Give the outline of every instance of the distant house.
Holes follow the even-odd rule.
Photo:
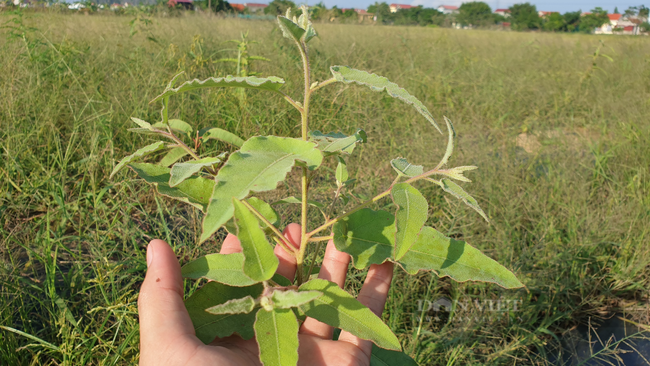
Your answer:
[[[401,4],[390,4],[389,8],[391,13],[396,13],[398,10],[415,8],[416,6]]]
[[[445,5],[441,5],[436,9],[440,12],[446,15],[450,14],[454,14],[458,13],[458,7],[456,6]]]
[[[244,4],[236,3],[230,3],[230,5],[234,10],[239,12],[243,12],[245,9],[246,8]]]
[[[243,5],[251,12],[257,12],[262,11],[268,6],[267,4],[259,3],[244,3]]]
[[[544,18],[554,13],[558,13],[559,12],[547,11],[538,11],[538,15],[540,18]]]
[[[608,14],[609,22],[602,25],[602,26],[595,29],[595,34],[615,34],[638,35],[639,33],[639,20],[635,18],[630,18],[632,19],[625,18],[620,14]]]
[[[496,14],[508,18],[506,17],[510,17],[510,13],[511,13],[509,9],[497,9],[493,12]]]

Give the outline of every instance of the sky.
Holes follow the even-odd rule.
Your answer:
[[[527,0],[523,1],[503,0],[482,0],[490,5],[493,10],[497,8],[506,8],[516,3],[530,2],[531,4],[536,5],[537,9],[543,11],[557,11],[561,13],[580,10],[584,12],[588,11],[596,7],[600,7],[611,13],[616,6],[621,13],[631,6],[637,6],[643,4],[633,1],[581,0],[571,0],[567,1],[557,0]],[[454,5],[458,6],[465,1],[459,0],[382,0],[388,3],[398,3],[414,5],[422,5],[425,7],[437,7],[441,5]],[[328,8],[335,5],[341,8],[366,8],[377,0],[323,0]],[[307,4],[311,5],[320,2],[320,0],[309,0]],[[294,1],[299,4],[302,1]]]

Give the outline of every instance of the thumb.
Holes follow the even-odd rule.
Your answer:
[[[138,300],[139,315],[140,323],[141,360],[160,357],[160,350],[172,350],[174,345],[183,339],[195,339],[193,326],[183,301],[183,290],[181,272],[179,263],[173,251],[167,243],[161,240],[152,240],[147,248],[147,263],[148,267],[145,279],[142,285]]]

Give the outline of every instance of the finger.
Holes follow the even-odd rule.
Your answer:
[[[392,280],[393,272],[393,263],[389,262],[379,265],[374,264],[370,266],[366,279],[357,299],[364,305],[368,307],[374,314],[380,317],[383,311]],[[339,337],[339,341],[347,342],[355,345],[365,353],[369,358],[372,350],[372,342],[361,339],[347,332],[343,331]]]
[[[147,248],[147,261],[148,267],[145,279],[142,285],[138,299],[142,357],[147,358],[157,357],[156,349],[168,349],[173,344],[198,341],[194,336],[194,328],[183,302],[183,290],[181,273],[179,263],[174,253],[167,243],[161,240],[153,240]]]
[[[242,252],[242,250],[240,242],[238,238],[234,235],[230,233],[229,232],[221,247],[220,254],[229,254]]]
[[[281,275],[292,281],[294,280],[296,269],[296,258],[285,250],[281,245],[275,245],[274,252],[279,260],[279,265],[276,272]],[[284,229],[283,234],[285,237],[294,248],[299,248],[301,240],[301,227],[299,224],[291,223]]]
[[[344,285],[347,274],[350,257],[347,253],[344,253],[337,250],[332,240],[330,240],[327,245],[322,265],[319,274],[319,278],[335,282],[341,289]],[[328,325],[311,318],[307,318],[301,328],[301,333],[316,336],[325,339],[332,339],[333,328]]]

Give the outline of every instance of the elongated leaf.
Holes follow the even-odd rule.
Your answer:
[[[232,287],[215,282],[209,282],[185,300],[185,304],[195,329],[196,335],[203,343],[207,344],[211,342],[217,337],[226,337],[236,333],[240,335],[243,339],[250,339],[254,337],[254,323],[256,310],[247,314],[224,314],[216,315],[206,312],[206,309],[226,302],[230,300],[249,296],[256,298],[260,296],[263,290],[262,284],[246,287]]]
[[[233,299],[226,302],[206,309],[206,313],[207,312],[214,315],[229,314],[246,314],[252,312],[255,307],[255,300],[250,295],[240,299]]]
[[[238,147],[242,146],[244,142],[240,137],[228,131],[216,127],[214,128],[210,128],[203,130],[198,134],[204,139],[213,139],[222,141]]]
[[[392,97],[397,98],[411,105],[433,125],[438,131],[442,133],[433,117],[423,103],[393,82],[390,82],[387,78],[363,71],[350,68],[346,66],[332,66],[330,69],[336,80],[348,84],[353,82],[359,85],[363,85],[368,87],[374,91],[381,91],[385,90]]]
[[[240,150],[230,155],[229,159],[220,170],[216,178],[218,182],[213,191],[204,221],[201,242],[206,240],[232,217],[233,213],[232,198],[243,199],[252,191],[257,192],[267,191],[275,189],[278,183],[283,180],[297,160],[303,161],[313,170],[322,163],[322,154],[313,143],[298,139],[269,136],[267,137],[254,137],[245,142]]]
[[[268,221],[274,226],[277,226],[279,223],[279,217],[276,211],[269,204],[258,198],[254,197],[249,197],[246,201],[254,208]],[[235,235],[237,234],[237,230],[233,218],[224,225],[227,231]],[[259,220],[259,223],[266,233],[270,233],[271,229],[261,220]]]
[[[170,178],[170,169],[157,165],[142,163],[132,163],[128,165],[146,182],[156,186],[160,194],[189,204],[200,209],[201,211],[205,211],[208,204],[211,193],[216,181],[199,177],[191,177],[186,180],[175,187],[170,187],[168,183]]]
[[[296,366],[298,361],[298,349],[299,345],[298,336],[299,325],[295,315],[291,309],[275,309],[271,311],[267,311],[262,309],[257,314],[254,327],[256,336],[256,340],[259,346],[260,354],[260,360],[264,366]]]
[[[423,166],[417,165],[413,165],[403,158],[397,158],[390,161],[393,168],[400,176],[413,177],[423,174]]]
[[[203,278],[222,283],[227,285],[239,287],[250,286],[258,282],[253,280],[246,275],[243,270],[244,260],[244,253],[234,253],[230,254],[210,254],[199,258],[185,265],[181,269],[182,277],[196,279]]]
[[[354,267],[358,269],[364,269],[372,264],[380,264],[391,258],[394,249],[395,229],[395,216],[385,211],[375,211],[367,208],[356,212],[336,223],[333,228],[333,240],[337,249],[351,255]]]
[[[140,126],[140,128],[151,130],[152,128],[151,124],[143,120],[133,117],[131,117],[131,120],[139,126]]]
[[[175,147],[168,152],[159,163],[159,165],[166,167],[168,167],[176,162],[183,157],[189,154],[184,148],[180,147]]]
[[[287,309],[305,304],[313,300],[322,295],[322,292],[318,291],[300,291],[288,290],[284,291],[280,290],[275,290],[271,296],[271,300],[274,308],[278,309]]]
[[[481,215],[485,220],[489,222],[489,221],[486,215],[480,207],[475,199],[465,191],[456,183],[448,179],[441,179],[438,184],[442,187],[443,190],[449,193],[458,198]]]
[[[173,131],[181,133],[185,135],[189,135],[193,130],[192,126],[186,122],[178,119],[169,119],[168,122],[169,126]],[[154,123],[153,127],[164,130],[167,128],[163,122],[159,122],[155,124]]]
[[[123,158],[115,167],[109,177],[111,180],[113,176],[128,164],[142,157],[150,154],[165,148],[164,142],[159,141],[154,143],[137,150],[136,152],[130,155]]]
[[[364,130],[359,129],[355,134],[350,136],[340,133],[333,133],[324,134],[319,131],[313,131],[309,132],[309,140],[317,143],[320,150],[326,155],[341,154],[339,153],[347,154],[351,154],[358,143],[363,143],[367,142],[367,136]]]
[[[399,351],[393,351],[380,348],[373,344],[370,363],[370,366],[418,366],[417,362],[414,361],[410,356],[403,352]]]
[[[166,88],[164,92],[149,103],[152,103],[158,101],[166,97],[177,94],[202,88],[227,87],[234,87],[273,91],[278,91],[284,84],[284,80],[278,77],[272,76],[264,78],[260,78],[252,76],[246,77],[235,77],[230,75],[225,77],[212,77],[203,81],[196,79],[188,81],[175,88]]]
[[[217,157],[208,157],[198,160],[194,160],[176,164],[171,168],[169,185],[172,187],[176,186],[199,171],[205,167],[210,167],[222,161]]]
[[[338,157],[338,162],[335,175],[336,177],[336,181],[338,186],[342,186],[349,178],[346,162],[342,158]]]
[[[444,117],[447,127],[449,136],[448,137],[448,143],[445,154],[438,165],[438,169],[439,168],[443,166],[447,163],[453,152],[454,146],[454,139],[456,135],[455,130],[450,120],[446,117]]]
[[[332,282],[320,279],[314,279],[300,286],[299,291],[321,291],[323,295],[308,303],[299,307],[306,315],[331,326],[347,331],[360,338],[372,341],[378,346],[386,349],[401,350],[401,346],[398,339],[384,322],[368,308]]]
[[[395,214],[395,225],[396,229],[395,238],[395,245],[393,255],[393,260],[398,260],[404,256],[415,242],[428,217],[428,204],[426,200],[419,191],[407,183],[399,183],[394,185],[391,190],[391,194],[393,201],[398,207]]]
[[[441,277],[448,276],[459,282],[472,281],[492,282],[505,288],[518,288],[523,286],[514,274],[498,263],[463,241],[446,237],[431,227],[424,227],[412,248],[398,263],[410,274],[415,274],[420,270],[433,270]]]
[[[234,207],[234,215],[236,219],[236,225],[238,229],[238,235],[244,256],[244,260],[243,269],[245,274],[252,279],[258,282],[267,280],[271,278],[275,272],[279,264],[279,260],[275,255],[272,247],[266,238],[264,232],[260,227],[256,216],[240,201],[233,199]]]

